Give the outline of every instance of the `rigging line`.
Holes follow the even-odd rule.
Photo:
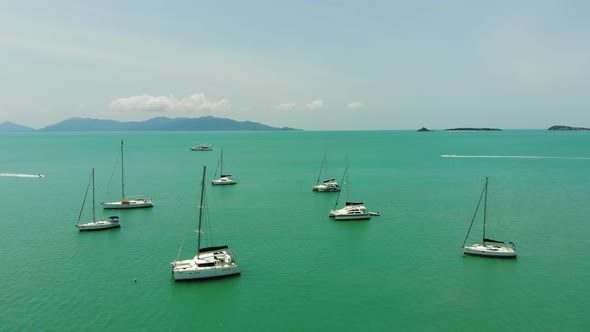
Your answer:
[[[343,187],[348,184],[345,182],[345,178],[347,173],[348,167],[348,163],[347,163],[342,179],[340,183],[342,184],[342,188]],[[341,189],[338,193],[336,201],[334,208],[334,210],[336,210],[338,203],[341,192]],[[347,190],[347,188],[344,189]]]
[[[221,152],[221,157],[218,161],[217,165],[213,179],[216,179],[217,178],[217,174],[219,170],[221,162],[222,162],[223,154],[223,148]]]
[[[320,179],[322,174],[322,172],[324,168],[325,163],[327,155],[327,152],[325,152],[323,160],[321,166],[320,171],[318,175],[318,180],[317,178],[316,184],[319,184],[320,183]]]
[[[77,221],[77,225],[78,224],[81,218],[84,208],[88,193],[92,178],[92,175],[89,179],[89,180],[86,191],[83,202],[82,207],[80,211],[79,216]]]
[[[199,206],[195,203],[192,207],[192,213],[190,213],[183,237],[183,239],[177,255],[176,260],[178,260],[182,252],[183,248],[183,247],[192,224],[192,216],[196,215],[195,211],[198,207]]]
[[[116,162],[115,162],[112,173],[110,177],[109,181],[107,185],[107,189],[106,193],[108,196],[109,192],[111,183],[118,165],[120,159],[120,155],[118,153],[117,155]]]
[[[206,191],[204,193],[204,216],[207,230],[206,235],[208,242],[208,246],[213,246],[214,241],[213,240],[213,236],[211,224],[210,215],[208,207]]]
[[[196,215],[196,209],[200,208],[198,201],[196,199],[192,205],[192,211],[189,215],[188,220],[183,237],[183,239],[180,246],[176,260],[178,260],[182,252],[184,245],[185,242],[187,238],[192,225],[192,221],[194,221],[192,217]],[[195,190],[193,196],[193,197],[197,197],[198,192],[199,191]],[[198,229],[197,232],[199,231]]]
[[[473,223],[475,219],[479,208],[483,197],[486,190],[486,186],[484,186],[480,195],[480,197],[477,205],[468,230],[467,234],[463,243],[462,247],[464,247],[469,235],[472,228]]]

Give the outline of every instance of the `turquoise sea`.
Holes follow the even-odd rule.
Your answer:
[[[438,132],[392,131],[342,132],[180,132],[30,133],[0,135],[0,244],[0,331],[495,331],[499,329],[527,331],[583,331],[590,327],[590,251],[590,132],[555,132],[540,130],[509,130],[500,132]],[[223,147],[225,172],[232,173],[239,184],[225,187],[207,186],[208,215],[215,244],[229,244],[237,253],[241,276],[197,282],[174,282],[169,263],[176,258],[187,229],[189,236],[180,259],[194,256],[196,210],[203,164],[208,166],[208,180],[212,178]],[[98,215],[120,215],[122,228],[97,232],[79,232],[75,227],[91,169],[95,167],[97,202],[116,197],[120,190],[117,164],[120,140],[124,138],[127,193],[152,196],[155,208],[124,211],[98,211]],[[517,243],[518,259],[506,260],[462,256],[462,244],[487,175],[489,179],[488,235]],[[326,217],[338,194],[312,192],[325,151],[329,174],[340,181],[347,161],[349,165],[349,200],[364,201],[369,210],[382,213],[369,221],[337,222]],[[213,144],[214,152],[190,152],[189,147],[206,142]],[[475,222],[470,243],[476,241],[481,231],[481,222]],[[42,174],[46,177],[21,177],[14,174]]]

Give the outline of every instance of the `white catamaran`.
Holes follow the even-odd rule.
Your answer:
[[[215,185],[230,185],[237,184],[237,183],[232,177],[230,174],[224,174],[223,171],[223,149],[221,149],[221,154],[217,169],[216,170],[212,184]],[[220,178],[216,178],[217,176],[217,170],[219,170],[220,176]]]
[[[334,217],[334,219],[339,221],[350,220],[367,220],[371,218],[371,216],[365,207],[363,202],[354,202],[348,201],[348,165],[347,163],[344,173],[343,179],[342,181],[344,189],[345,199],[345,205],[343,208],[337,209],[338,201],[340,194],[339,193],[333,210],[330,210],[329,217]]]
[[[339,185],[335,179],[331,178],[324,179],[320,184],[320,180],[325,172],[327,168],[326,163],[327,153],[325,153],[324,156],[319,174],[316,183],[317,184],[312,187],[312,191],[323,192],[339,192],[341,189]]]
[[[121,140],[121,191],[122,195],[121,197],[121,201],[109,202],[103,202],[102,204],[104,209],[123,209],[140,208],[153,207],[153,203],[151,198],[145,198],[142,196],[137,195],[135,196],[126,196],[125,191],[125,183],[124,160],[124,155],[123,140]]]
[[[235,252],[229,249],[227,245],[205,247],[201,247],[201,241],[203,214],[204,206],[206,166],[203,166],[203,175],[201,185],[201,195],[199,209],[199,216],[197,234],[197,255],[190,259],[186,260],[176,260],[171,263],[173,273],[175,280],[183,280],[202,279],[227,276],[240,274],[240,270],[234,258]],[[182,245],[178,255],[179,257],[182,250]]]
[[[487,207],[488,178],[486,176],[485,184],[481,194],[473,217],[468,231],[462,246],[464,255],[471,255],[491,257],[510,258],[515,258],[517,255],[514,243],[495,240],[487,238],[486,237]],[[483,224],[483,234],[481,243],[477,243],[470,245],[465,245],[467,241],[482,200],[484,201]]]
[[[101,230],[106,229],[120,227],[119,220],[119,216],[109,216],[108,219],[102,218],[97,221],[95,210],[95,197],[94,174],[94,169],[93,167],[91,174],[82,205],[76,225],[80,232],[81,231]],[[90,187],[92,187],[92,221],[87,223],[79,223],[82,216],[88,195]]]

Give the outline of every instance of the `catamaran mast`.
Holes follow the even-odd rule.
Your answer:
[[[123,140],[121,140],[121,175],[122,179],[121,184],[122,182],[122,201],[126,200],[125,199],[125,186],[124,167],[124,157]]]
[[[347,194],[348,170],[348,164],[347,162],[345,169],[341,182],[344,188],[345,198],[345,203],[346,205]],[[342,191],[340,190],[339,189],[336,201],[334,206],[334,210],[336,210],[338,205],[340,195]]]
[[[316,184],[318,184],[320,183],[320,179],[322,174],[322,172],[324,169],[324,167],[327,155],[327,152],[325,152],[323,160],[321,166],[320,171],[318,175],[318,180],[317,178]]]
[[[201,238],[201,229],[202,221],[203,207],[204,199],[205,181],[206,169],[206,165],[204,165],[203,168],[203,174],[201,186],[201,195],[199,209],[199,216],[198,231],[197,229],[198,235],[198,247],[197,252],[198,250],[197,256],[198,258],[200,248]]]

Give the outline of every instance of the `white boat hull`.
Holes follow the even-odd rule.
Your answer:
[[[464,254],[467,255],[481,256],[492,257],[511,258],[515,258],[517,255],[514,247],[498,246],[494,245],[473,244],[473,245],[464,247]]]
[[[354,220],[367,220],[371,218],[372,217],[368,214],[342,214],[334,216],[335,220],[339,221]]]
[[[238,183],[235,180],[226,178],[222,178],[220,179],[212,180],[212,184],[215,185],[233,185]]]
[[[348,205],[343,208],[335,210],[331,210],[328,217],[333,217],[337,220],[355,220],[370,219],[370,216],[365,206],[363,205]]]
[[[340,191],[340,187],[329,186],[321,185],[315,185],[317,186],[313,186],[312,191],[323,192],[338,192]]]
[[[114,202],[103,202],[102,204],[104,209],[123,209],[142,208],[153,207],[153,203],[152,203],[151,199],[138,199],[134,200],[129,200]]]
[[[172,270],[175,280],[188,280],[214,278],[240,274],[239,268],[230,254],[226,250],[214,252],[202,253],[192,259],[172,262]]]
[[[79,230],[80,231],[90,231],[107,229],[120,227],[120,226],[119,222],[108,221],[104,220],[105,221],[96,221],[88,223],[82,224],[77,224],[76,226]]]
[[[240,274],[241,273],[237,264],[232,266],[201,267],[178,269],[174,269],[173,273],[175,280],[190,280],[205,279],[221,277]]]

